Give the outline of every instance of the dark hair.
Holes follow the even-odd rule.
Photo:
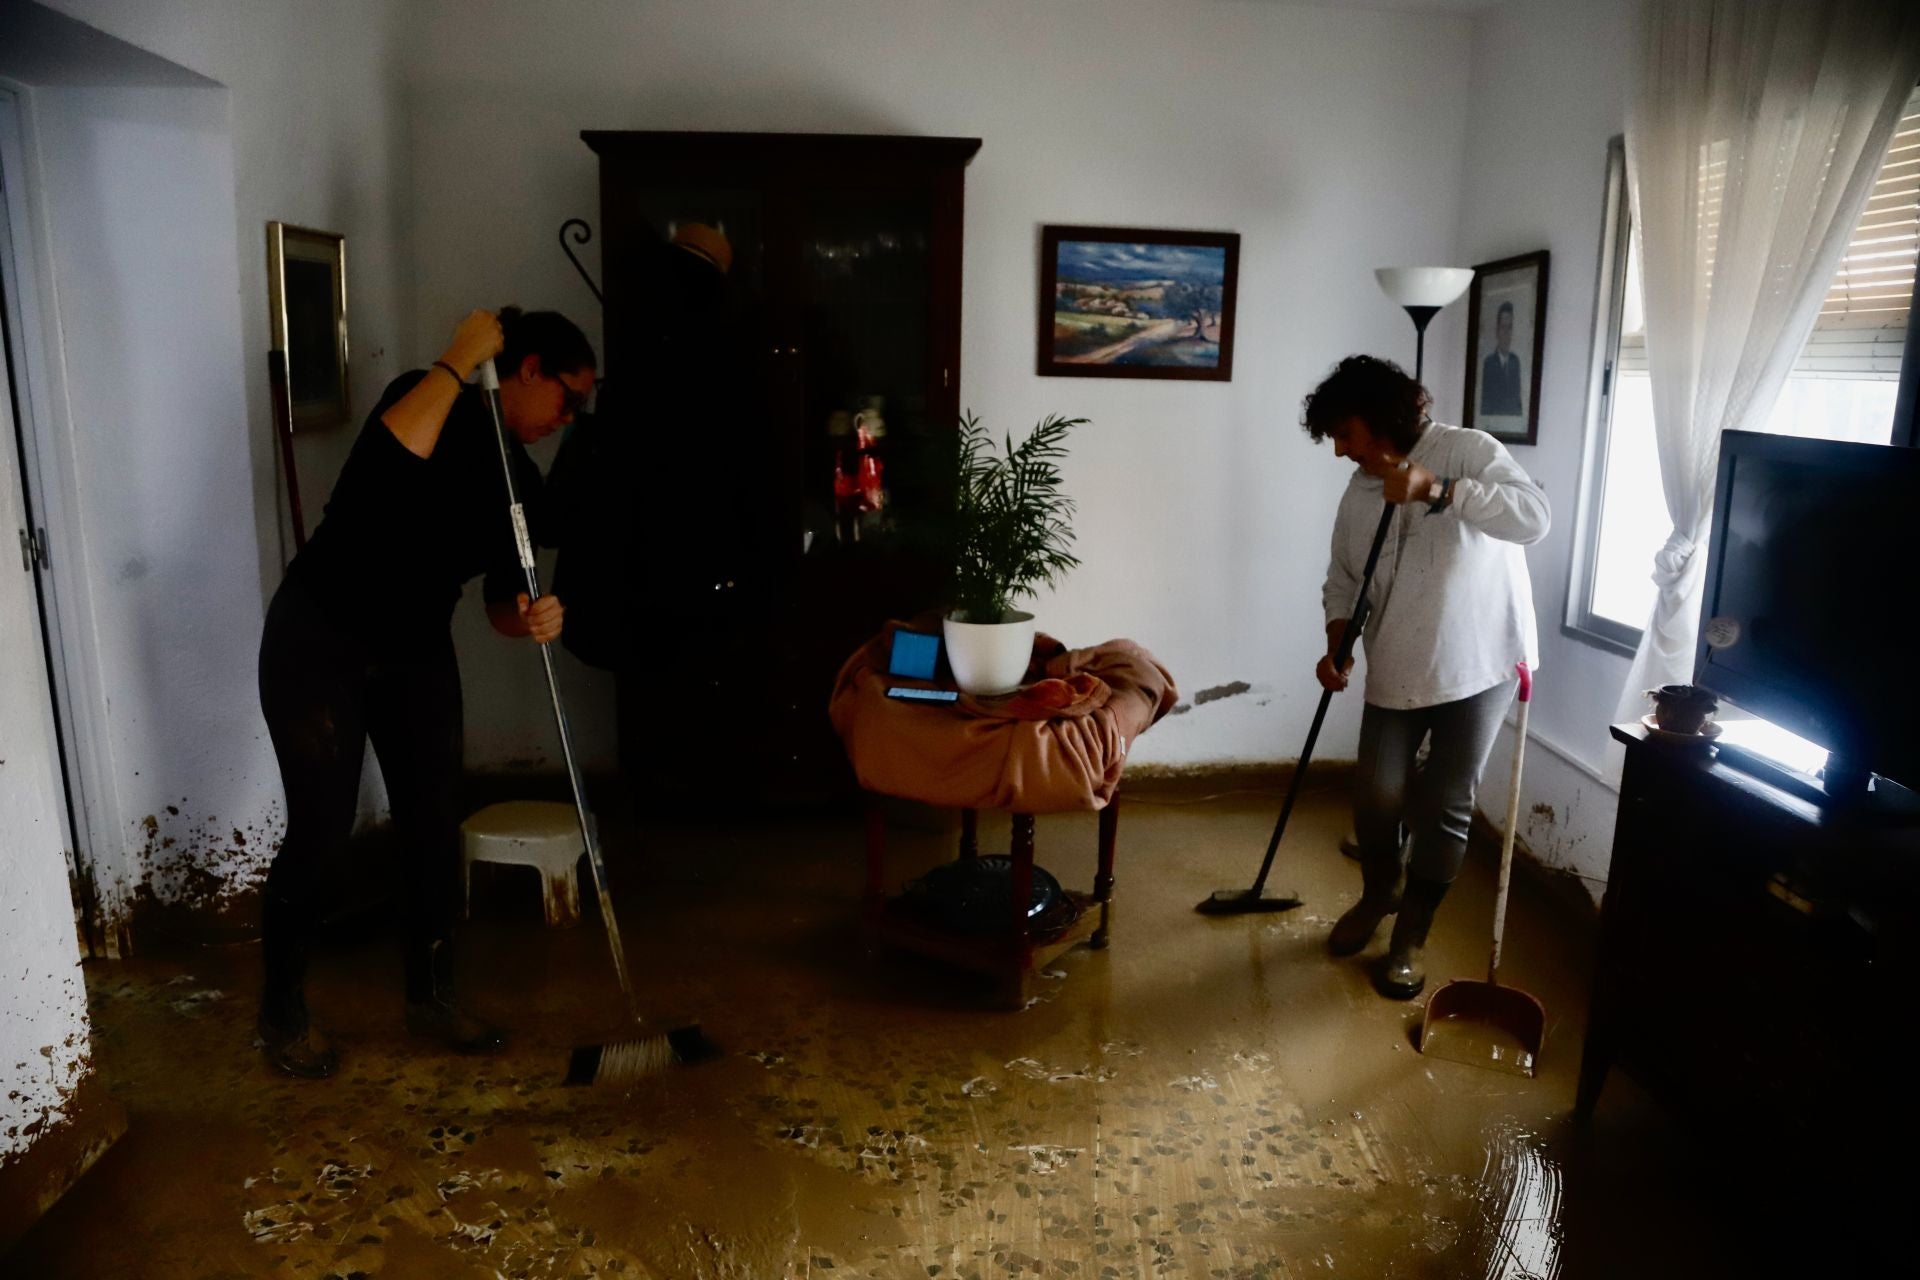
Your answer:
[[[1372,433],[1391,442],[1402,454],[1410,451],[1420,435],[1432,399],[1423,386],[1393,362],[1369,355],[1354,355],[1343,359],[1303,402],[1301,424],[1316,443],[1325,439],[1347,418],[1360,417]]]
[[[597,368],[595,353],[584,333],[569,319],[555,311],[524,312],[516,306],[505,306],[498,313],[505,345],[495,360],[504,377],[517,370],[529,355],[538,357],[542,373],[552,376]]]
[[[1496,322],[1502,318],[1508,318],[1514,315],[1514,306],[1512,302],[1508,301],[1502,301],[1496,311]]]

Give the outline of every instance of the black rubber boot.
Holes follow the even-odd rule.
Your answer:
[[[308,1023],[303,1009],[294,1025],[273,1020],[263,1011],[255,1025],[263,1052],[272,1067],[284,1074],[301,1079],[326,1079],[337,1073],[339,1062],[337,1054],[323,1034]]]
[[[304,998],[304,981],[313,927],[307,913],[293,903],[269,895],[263,905],[262,951],[264,972],[261,1002],[255,1030],[270,1066],[291,1077],[322,1080],[338,1072],[338,1057],[323,1034],[311,1026]]]
[[[417,1036],[432,1039],[461,1054],[489,1054],[497,1051],[505,1044],[505,1033],[458,1007],[455,1001],[450,946],[445,939],[417,944],[409,950],[405,1020],[407,1031]]]
[[[1392,935],[1389,950],[1376,974],[1375,985],[1380,994],[1392,999],[1409,1000],[1421,993],[1425,980],[1423,951],[1436,909],[1450,887],[1444,883],[1409,876]]]
[[[1405,882],[1405,846],[1395,852],[1391,862],[1381,859],[1362,859],[1363,893],[1358,902],[1339,918],[1329,934],[1328,949],[1334,956],[1349,956],[1357,953],[1370,944],[1382,920],[1400,910]]]

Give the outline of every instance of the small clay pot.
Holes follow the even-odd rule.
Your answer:
[[[1698,735],[1718,708],[1717,696],[1707,690],[1693,685],[1667,685],[1655,690],[1648,690],[1646,696],[1654,701],[1654,721],[1662,729],[1672,733]]]

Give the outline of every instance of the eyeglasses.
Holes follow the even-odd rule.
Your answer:
[[[599,380],[595,379],[593,386],[584,391],[571,386],[555,375],[548,375],[562,390],[562,418],[570,418],[576,416],[587,408],[599,384]]]

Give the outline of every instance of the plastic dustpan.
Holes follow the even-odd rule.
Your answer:
[[[1534,1076],[1545,1037],[1545,1009],[1539,1000],[1525,991],[1498,983],[1506,909],[1509,894],[1520,798],[1520,786],[1531,693],[1531,676],[1524,662],[1517,667],[1520,679],[1519,710],[1505,832],[1494,914],[1492,945],[1487,980],[1452,980],[1434,992],[1427,1002],[1419,1050],[1425,1055],[1529,1077]]]
[[[1515,1074],[1533,1077],[1544,1039],[1545,1009],[1535,997],[1520,989],[1489,981],[1455,980],[1440,987],[1429,999],[1422,1031],[1421,1052],[1426,1055]]]

